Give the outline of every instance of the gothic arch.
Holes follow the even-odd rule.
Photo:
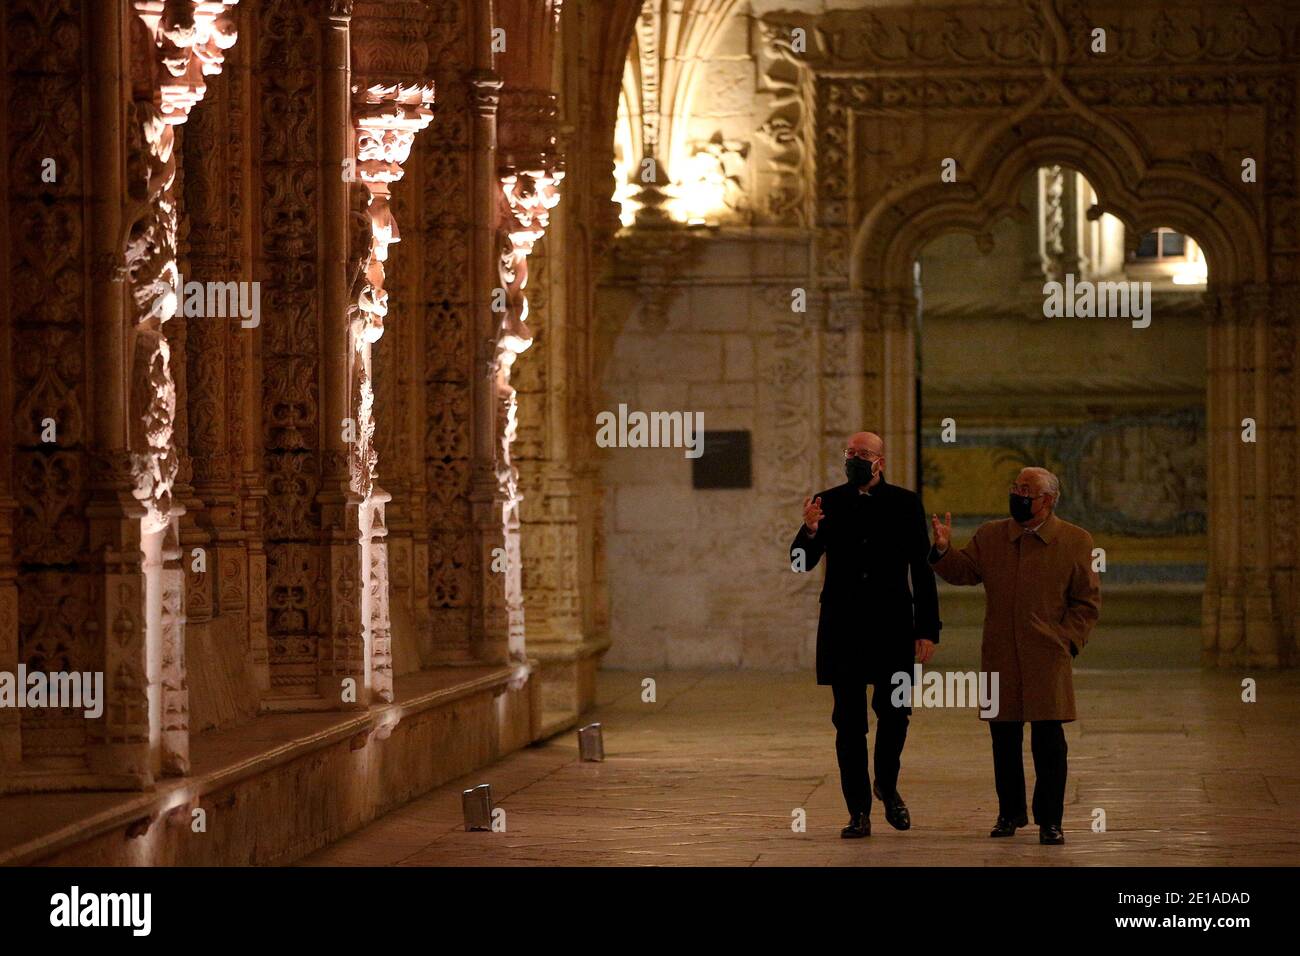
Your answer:
[[[894,451],[896,473],[913,474],[916,420],[912,261],[925,242],[942,232],[961,231],[986,241],[997,218],[1022,214],[1014,192],[1024,176],[1039,165],[1062,164],[1078,170],[1092,182],[1103,208],[1124,222],[1131,238],[1156,225],[1170,225],[1196,237],[1209,263],[1210,565],[1204,605],[1203,658],[1207,664],[1270,666],[1294,662],[1300,609],[1296,591],[1295,485],[1297,440],[1295,303],[1300,221],[1296,214],[1294,14],[1279,3],[1251,13],[1229,28],[1149,18],[1140,8],[1112,8],[1093,25],[1067,13],[1060,0],[1041,0],[1008,11],[993,30],[962,9],[878,8],[868,15],[765,13],[763,28],[798,70],[812,97],[819,272],[828,307],[827,334],[859,337],[862,420],[876,422]],[[939,164],[948,157],[957,160],[957,182],[942,183]],[[1256,443],[1240,439],[1245,418],[1259,427]],[[1109,50],[1093,49],[1096,25],[1110,38]],[[1245,159],[1254,159],[1258,179],[1242,178]],[[796,28],[808,43],[793,49]]]
[[[1130,242],[1156,226],[1171,226],[1195,237],[1206,253],[1210,274],[1208,314],[1209,565],[1202,614],[1203,659],[1207,664],[1276,666],[1293,660],[1294,610],[1280,597],[1293,577],[1294,539],[1289,530],[1273,531],[1266,516],[1275,501],[1285,510],[1294,504],[1287,482],[1295,455],[1294,432],[1288,428],[1294,412],[1276,386],[1289,382],[1294,359],[1288,287],[1270,285],[1269,244],[1256,214],[1224,181],[1197,169],[1195,153],[1182,159],[1148,160],[1149,150],[1117,123],[1084,125],[1071,115],[1043,115],[1015,120],[991,131],[972,152],[965,182],[944,183],[936,177],[917,177],[887,191],[869,210],[855,231],[849,258],[847,303],[866,312],[869,355],[880,356],[878,404],[868,403],[868,420],[882,420],[883,433],[901,448],[916,430],[912,265],[925,244],[944,232],[965,232],[988,244],[996,220],[1026,215],[1017,198],[1019,184],[1039,166],[1057,164],[1076,168],[1094,185],[1102,209],[1123,221]],[[1269,431],[1257,450],[1241,442],[1239,430],[1248,419]]]
[[[1075,118],[1044,116],[1034,123],[1012,123],[992,133],[977,149],[968,169],[959,169],[966,182],[942,183],[933,175],[920,176],[887,192],[867,213],[855,234],[850,261],[850,286],[911,294],[913,261],[927,242],[946,232],[965,232],[979,239],[988,235],[996,220],[1025,215],[1016,195],[1024,178],[1041,166],[1057,164],[1079,170],[1096,189],[1102,209],[1122,220],[1130,238],[1157,226],[1171,226],[1193,236],[1206,252],[1214,285],[1219,288],[1267,281],[1266,244],[1256,218],[1236,194],[1188,164],[1146,162],[1147,151],[1133,138],[1108,137],[1099,127],[1082,128]],[[1039,127],[1030,134],[1024,127]]]

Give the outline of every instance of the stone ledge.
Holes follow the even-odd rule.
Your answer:
[[[608,637],[576,641],[554,641],[528,640],[528,656],[543,663],[561,661],[575,661],[596,656],[605,652],[612,646],[612,640]]]
[[[595,704],[595,675],[602,657],[612,644],[606,637],[572,642],[567,641],[529,642],[529,655],[538,665],[534,671],[540,675],[541,693],[541,710],[535,739],[539,741],[548,739],[577,725],[582,715]]]
[[[178,810],[184,812],[184,832],[189,832],[189,810],[220,792],[231,792],[225,802],[233,807],[242,794],[244,804],[256,804],[257,794],[248,792],[262,780],[293,775],[294,765],[313,757],[322,766],[332,751],[340,771],[347,765],[337,758],[364,748],[372,736],[387,741],[402,722],[439,711],[450,712],[453,723],[461,701],[469,720],[478,722],[477,750],[452,768],[461,773],[466,762],[478,766],[532,740],[534,730],[525,702],[522,718],[515,718],[512,734],[504,725],[512,722],[504,707],[474,706],[473,697],[489,702],[507,693],[513,669],[505,666],[435,668],[395,679],[395,702],[375,705],[363,711],[261,715],[245,725],[197,736],[191,745],[192,771],[189,776],[162,778],[150,792],[14,794],[0,797],[0,865],[32,864],[60,853],[60,862],[75,862],[77,849],[124,829],[129,832],[120,845],[129,848],[131,831],[144,834]],[[363,763],[366,778],[355,826],[403,800],[403,794],[386,800],[381,759]],[[251,854],[293,857],[314,847],[287,845],[279,851],[260,844],[249,848]],[[101,846],[94,855],[97,861],[123,863],[156,861],[132,861],[129,849],[107,850]],[[283,794],[286,808],[294,806],[293,796],[310,803],[310,793]],[[344,824],[329,830],[331,839],[355,827]],[[437,770],[426,770],[430,787],[440,782]],[[524,689],[525,696],[539,692],[532,680]],[[181,853],[184,862],[212,862],[204,858],[191,859]],[[425,781],[411,780],[417,790]]]

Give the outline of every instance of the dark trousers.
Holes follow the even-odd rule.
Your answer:
[[[1031,726],[1031,749],[1036,777],[1032,801],[1033,819],[1039,826],[1052,825],[1061,826],[1067,773],[1067,745],[1062,721],[1032,721]],[[1025,814],[1025,784],[1022,754],[1023,738],[1023,723],[1014,721],[988,721],[992,739],[995,779],[1000,816],[1013,819]]]
[[[867,748],[868,720],[865,683],[832,685],[834,704],[832,719],[836,732],[836,749],[843,795],[850,814],[869,813],[872,800]],[[909,708],[896,708],[889,702],[893,687],[887,682],[874,684],[871,705],[877,719],[874,755],[876,779],[882,794],[892,794],[897,786],[901,757],[907,733]]]

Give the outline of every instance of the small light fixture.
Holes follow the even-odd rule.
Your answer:
[[[482,784],[470,789],[464,790],[462,794],[463,804],[463,811],[466,831],[483,830],[491,830],[492,806],[491,789],[490,784]]]
[[[603,762],[604,754],[602,730],[602,725],[598,722],[579,728],[578,735],[580,758],[583,761]]]

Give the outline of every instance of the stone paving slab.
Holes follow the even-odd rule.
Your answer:
[[[602,671],[595,710],[583,720],[603,723],[606,762],[581,763],[572,732],[520,752],[427,794],[303,861],[304,865],[465,866],[500,865],[633,866],[713,866],[1300,865],[1300,673],[1259,674],[1259,703],[1241,703],[1239,675],[1193,671],[1088,671],[1078,678],[1080,721],[1067,726],[1070,771],[1063,847],[1041,847],[1032,826],[1011,840],[991,841],[986,835],[996,813],[987,730],[971,710],[925,709],[914,711],[900,785],[914,817],[914,829],[903,834],[888,828],[878,805],[873,812],[874,835],[868,840],[844,841],[837,834],[845,819],[834,756],[829,688],[817,687],[811,674],[744,671],[641,673]],[[506,832],[464,832],[460,807],[461,789],[491,782],[496,805],[506,811]],[[641,679],[656,678],[658,702],[641,702]],[[792,831],[792,810],[806,813],[807,832]],[[1106,811],[1106,832],[1091,830],[1095,809]],[[1026,778],[1033,780],[1026,730]]]

